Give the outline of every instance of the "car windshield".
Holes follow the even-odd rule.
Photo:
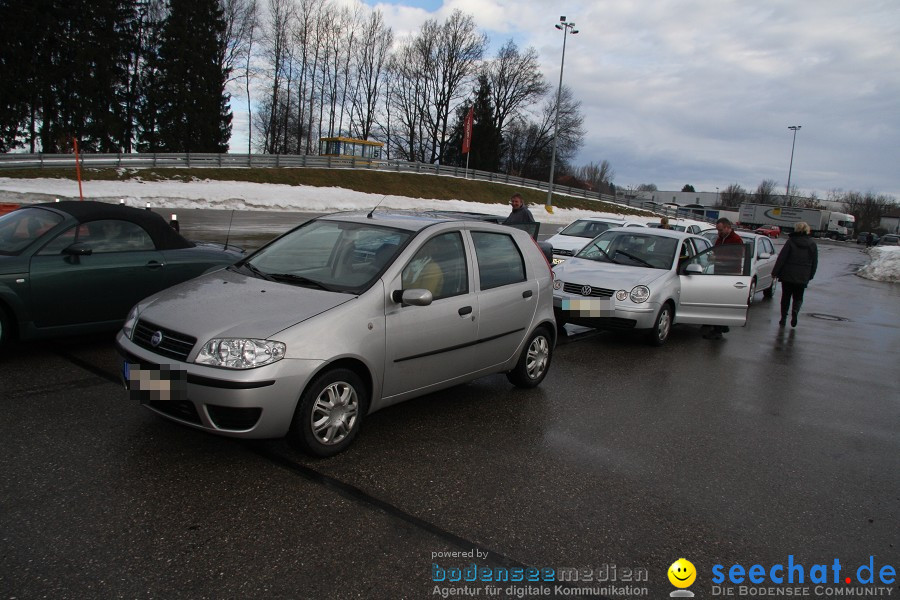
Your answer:
[[[660,235],[655,235],[633,231],[607,231],[593,240],[578,253],[576,257],[590,260],[612,262],[619,264],[652,268],[668,269],[672,267],[678,243],[678,239]]]
[[[295,285],[348,293],[358,293],[367,289],[391,262],[412,236],[412,232],[366,223],[356,223],[328,220],[315,220],[283,236],[237,265],[253,276]]]
[[[559,232],[561,235],[585,238],[593,238],[610,228],[620,226],[620,224],[615,224],[589,220],[579,220],[572,223]]]
[[[51,211],[38,208],[26,208],[12,212],[0,217],[0,255],[14,255],[18,254],[36,240],[63,221],[63,217]]]

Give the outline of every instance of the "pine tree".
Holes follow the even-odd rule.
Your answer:
[[[479,87],[477,91],[474,106],[474,122],[471,146],[470,167],[476,169],[492,172],[498,171],[501,157],[501,146],[502,136],[493,119],[493,107],[491,99],[491,88],[486,76],[482,74],[479,78]]]
[[[145,132],[147,124],[154,120],[159,150],[171,152],[208,152],[223,153],[227,151],[231,132],[231,113],[225,88],[230,73],[223,67],[226,27],[223,13],[218,0],[171,0],[170,12],[163,26],[158,55],[155,65],[158,71],[158,81],[148,93],[149,114],[144,114]]]

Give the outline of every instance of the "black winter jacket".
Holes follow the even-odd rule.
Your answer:
[[[816,272],[818,260],[817,246],[808,234],[801,234],[797,232],[793,232],[779,254],[773,272],[773,276],[786,283],[805,285],[813,278]]]

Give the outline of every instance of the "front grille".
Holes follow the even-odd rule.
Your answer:
[[[180,420],[196,424],[201,424],[201,420],[193,403],[189,401],[178,401],[154,400],[147,403],[150,407],[160,412]]]
[[[249,430],[258,422],[262,409],[258,407],[229,407],[214,405],[206,405],[207,411],[211,419],[216,426],[221,429],[232,430]]]
[[[592,297],[611,297],[615,292],[615,290],[590,286],[586,286],[582,284],[568,283],[564,283],[563,290],[567,293],[577,295],[586,295]],[[585,287],[590,287],[590,294],[584,294],[583,291]]]
[[[134,343],[141,347],[170,358],[185,361],[197,341],[196,338],[161,327],[146,321],[140,320],[135,327],[133,338]],[[151,343],[151,339],[158,332],[162,333],[162,340],[156,347]]]
[[[553,251],[554,254],[562,256],[574,256],[574,251],[562,249],[554,248]]]

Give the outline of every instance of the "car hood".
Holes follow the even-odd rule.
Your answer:
[[[201,340],[216,337],[250,337],[262,339],[268,338],[291,326],[334,308],[357,297],[351,294],[332,292],[264,280],[228,270],[219,270],[167,289],[141,302],[139,319],[182,333],[194,336]]]
[[[572,258],[554,269],[557,278],[566,283],[599,287],[616,290],[621,289],[630,290],[637,285],[647,285],[671,272],[670,270],[658,269],[601,262],[578,258]]]
[[[592,238],[557,234],[545,240],[552,245],[554,249],[560,249],[572,251],[576,251],[580,250],[590,242]]]

